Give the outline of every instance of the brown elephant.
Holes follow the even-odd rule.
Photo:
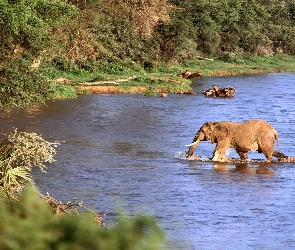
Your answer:
[[[231,122],[227,121],[221,122],[207,122],[201,127],[195,136],[192,143],[185,146],[190,146],[187,156],[188,157],[192,156],[195,149],[200,142],[210,140],[212,144],[217,143],[216,147],[215,147],[212,159],[214,161],[227,161],[231,160],[226,156],[226,150],[229,148],[234,148],[242,160],[248,159],[248,151],[257,151],[264,154],[267,162],[272,162],[272,156],[279,158],[285,158],[286,156],[278,151],[274,151],[274,145],[275,141],[279,144],[277,131],[268,123],[262,120],[249,120],[242,123]]]

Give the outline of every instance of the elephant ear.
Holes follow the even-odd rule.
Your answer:
[[[219,141],[225,139],[228,135],[229,134],[228,129],[224,124],[217,122],[215,123],[214,124],[214,131],[212,132],[210,140],[211,140],[211,143],[214,143]]]

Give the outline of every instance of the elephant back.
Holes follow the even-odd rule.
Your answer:
[[[251,140],[259,141],[262,138],[266,138],[276,140],[278,141],[278,134],[274,127],[273,127],[268,123],[266,121],[255,119],[251,120],[249,120],[240,124],[239,129],[239,136],[245,137]]]

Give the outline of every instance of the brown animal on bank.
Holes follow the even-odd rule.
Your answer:
[[[160,97],[167,97],[168,95],[168,93],[161,92],[159,93]]]

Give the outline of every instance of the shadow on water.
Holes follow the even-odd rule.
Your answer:
[[[76,198],[95,211],[108,213],[107,220],[113,220],[117,210],[117,203],[128,214],[146,213],[156,218],[167,234],[167,249],[215,249],[295,249],[295,225],[293,221],[295,217],[295,163],[263,163],[263,156],[252,152],[248,157],[257,160],[249,162],[219,163],[207,161],[184,160],[177,152],[183,152],[188,149],[184,145],[190,143],[198,130],[206,121],[242,121],[255,118],[265,120],[278,130],[282,152],[289,156],[295,156],[295,109],[294,105],[295,89],[291,87],[295,84],[295,74],[280,73],[250,76],[198,78],[192,89],[199,93],[215,84],[222,87],[232,86],[238,91],[233,98],[205,98],[202,94],[192,95],[177,95],[169,94],[167,98],[151,97],[147,98],[141,94],[131,95],[90,95],[71,100],[50,101],[41,106],[24,109],[15,109],[8,111],[0,111],[1,122],[0,126],[1,130],[16,127],[21,131],[34,132],[43,136],[45,140],[63,142],[57,149],[56,162],[48,167],[47,173],[34,172],[35,183],[42,193],[49,192],[51,196],[58,200],[65,201]],[[198,147],[195,152],[206,159],[212,157],[214,145],[203,142]],[[238,158],[237,154],[233,151],[229,153],[229,158]]]

